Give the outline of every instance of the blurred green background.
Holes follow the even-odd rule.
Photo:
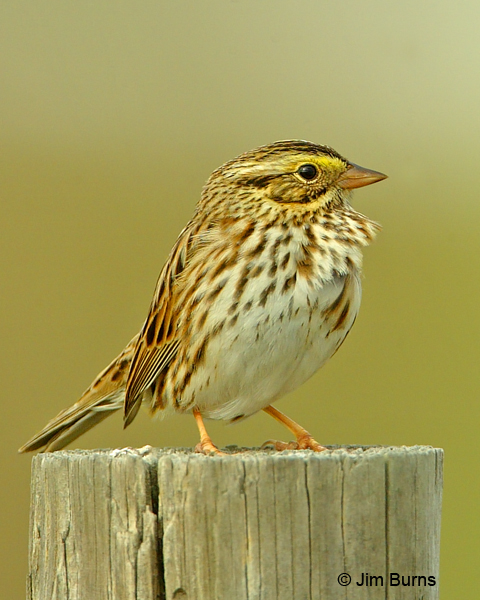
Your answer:
[[[27,562],[30,456],[17,456],[16,449],[61,409],[72,403],[139,328],[147,312],[157,275],[179,231],[191,215],[205,178],[220,164],[247,149],[279,139],[302,138],[330,145],[356,163],[388,173],[389,180],[355,193],[354,206],[384,225],[377,243],[366,250],[363,307],[347,343],[322,372],[277,405],[309,428],[321,443],[410,445],[429,444],[445,449],[445,483],[442,539],[441,598],[477,598],[480,548],[478,458],[473,452],[479,436],[479,249],[480,51],[478,2],[295,1],[99,1],[38,3],[8,0],[0,4],[1,352],[2,375],[1,430],[1,578],[4,598],[23,598]],[[179,416],[168,422],[152,421],[144,413],[124,432],[119,414],[95,428],[72,447],[101,447],[194,445],[198,439],[193,419]],[[263,413],[233,428],[214,423],[208,428],[217,444],[257,445],[267,438],[284,436],[283,428]]]

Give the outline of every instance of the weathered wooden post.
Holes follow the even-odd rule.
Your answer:
[[[363,447],[333,449],[324,453],[247,451],[226,456],[208,457],[183,450],[139,449],[59,452],[38,455],[33,459],[29,591],[30,600],[245,600],[296,600],[387,599],[430,600],[439,598],[439,549],[443,450],[418,446],[395,448]]]

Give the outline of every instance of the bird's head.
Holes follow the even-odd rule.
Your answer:
[[[329,204],[335,199],[341,199],[346,196],[345,191],[371,184],[386,178],[384,174],[361,167],[350,162],[331,148],[305,141],[295,140],[277,142],[251,150],[228,162],[214,172],[205,186],[205,193],[223,191],[223,195],[226,190],[237,197],[251,197],[282,205],[306,205],[316,209]]]

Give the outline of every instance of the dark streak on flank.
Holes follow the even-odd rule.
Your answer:
[[[272,277],[276,274],[278,267],[277,263],[273,260],[270,266],[269,270],[268,275]]]
[[[291,287],[295,285],[297,276],[295,272],[292,276],[286,279],[282,288],[282,293],[286,293]]]
[[[259,276],[262,272],[264,270],[265,266],[264,264],[258,264],[251,272],[250,277],[253,278]]]
[[[208,316],[208,311],[209,310],[205,311],[204,312],[199,319],[197,324],[198,330],[202,329],[202,328],[204,325]]]
[[[212,330],[211,333],[212,336],[218,335],[223,329],[225,324],[225,320],[222,320],[222,321],[216,324],[215,325]]]
[[[274,280],[267,288],[263,290],[260,296],[259,305],[260,306],[265,307],[268,296],[275,290],[276,286],[276,280]]]
[[[239,303],[236,301],[237,302],[233,302],[233,303],[229,308],[228,313],[230,314],[234,314],[236,312]]]
[[[210,275],[210,279],[213,280],[221,273],[226,269],[232,266],[236,261],[236,255],[234,254],[226,258],[224,258],[217,266],[212,272]],[[200,279],[202,278],[201,276]]]
[[[294,304],[293,299],[293,295],[290,299],[288,309],[288,314],[289,318],[291,318],[293,313],[293,306]]]
[[[338,320],[337,321],[335,325],[331,330],[331,332],[335,331],[343,327],[348,316],[350,306],[350,302],[347,300]]]
[[[157,405],[161,409],[165,408],[167,403],[167,399],[165,393],[166,383],[167,385],[166,377],[169,372],[175,376],[177,375],[179,368],[178,362],[171,370],[170,363],[166,363],[163,367],[158,374],[153,390],[153,396],[156,407]]]
[[[190,369],[185,375],[181,385],[180,384],[179,389],[180,395],[183,393],[190,381],[193,374],[193,369]]]
[[[242,296],[246,286],[249,280],[248,275],[249,269],[244,269],[235,287],[234,300],[238,303]]]
[[[287,252],[284,256],[280,265],[280,267],[283,271],[285,269],[289,261],[290,257],[290,252]]]
[[[206,335],[201,345],[197,350],[193,358],[193,362],[194,368],[198,368],[199,365],[204,361],[205,357],[205,351],[209,340],[209,336],[207,335]]]
[[[266,243],[266,239],[264,236],[253,249],[248,252],[247,256],[252,258],[262,253],[265,248]]]
[[[278,249],[282,241],[282,238],[278,237],[272,246],[270,253],[271,258],[275,261],[277,256]]]
[[[155,409],[159,410],[163,410],[166,405],[166,400],[164,396],[165,378],[158,378],[154,385],[153,392],[154,405]]]
[[[340,304],[343,300],[346,294],[346,279],[343,286],[343,287],[340,293],[333,303],[327,307],[323,310],[322,316],[327,317],[329,317],[334,314],[336,310]]]
[[[225,286],[228,280],[227,278],[223,278],[217,285],[210,293],[207,300],[211,301],[215,300]]]

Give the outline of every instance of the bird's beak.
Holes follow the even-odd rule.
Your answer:
[[[387,178],[387,175],[379,172],[364,168],[355,164],[351,163],[348,168],[340,177],[336,183],[343,189],[353,189],[369,185]]]

